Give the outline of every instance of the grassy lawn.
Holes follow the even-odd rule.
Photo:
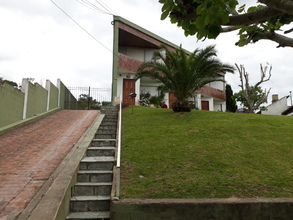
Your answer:
[[[273,116],[250,114],[240,114],[200,111],[193,111],[189,113],[174,114],[171,109],[161,109],[135,106],[132,113],[132,107],[123,109],[122,138],[121,198],[215,198],[244,197],[293,197],[293,117],[285,116]]]

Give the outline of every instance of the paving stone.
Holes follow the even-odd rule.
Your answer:
[[[1,157],[0,162],[0,194],[2,209],[0,218],[15,219],[10,216],[17,216],[23,211],[25,207],[38,191],[56,168],[72,147],[77,142],[87,129],[100,113],[99,111],[69,110],[62,110],[35,122],[4,134],[0,136],[0,153]]]

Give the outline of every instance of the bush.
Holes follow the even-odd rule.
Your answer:
[[[188,102],[188,101],[180,103],[181,102],[175,101],[177,102],[174,102],[171,106],[174,112],[190,112],[191,110],[190,106]]]

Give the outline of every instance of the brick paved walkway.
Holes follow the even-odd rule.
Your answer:
[[[0,136],[0,219],[15,219],[24,209],[37,192],[49,177],[68,152],[84,133],[98,115],[101,112],[97,111],[62,110],[38,121]]]

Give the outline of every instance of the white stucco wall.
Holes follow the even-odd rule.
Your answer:
[[[129,76],[130,79],[134,79],[135,75],[131,73],[120,73],[118,77],[117,78],[117,97],[122,96],[121,98],[123,99],[123,79],[127,79],[128,77],[126,76]],[[138,103],[140,91],[140,79],[138,79],[135,83],[135,92],[137,95],[135,99],[135,103]]]
[[[150,61],[151,61],[151,60],[153,56],[154,49],[145,49],[145,62]]]
[[[130,57],[137,59],[135,60],[144,61],[145,59],[145,50],[140,48],[139,49],[137,48],[127,48],[127,50],[126,55]]]
[[[158,96],[158,93],[157,86],[145,86],[141,85],[141,86],[140,92],[145,92],[145,93],[149,92],[151,96]]]
[[[141,48],[127,47],[119,47],[119,52],[128,56],[135,59],[142,61],[150,61],[152,59],[153,55],[154,49]]]
[[[198,101],[199,109],[200,111],[202,109],[201,102],[202,101],[208,101],[209,103],[209,111],[214,111],[214,103],[213,98],[208,98],[204,97],[206,98],[202,98],[198,100],[199,102]]]
[[[118,98],[121,94],[122,97],[123,93],[122,87],[123,85],[123,77],[122,76],[118,76],[117,79],[117,96]]]
[[[269,115],[282,115],[280,114],[288,108],[287,103],[287,97],[284,97],[279,100],[275,102],[268,106],[267,105],[267,109],[266,111],[262,111],[262,114]]]
[[[214,102],[214,111],[220,111],[225,112],[226,110],[226,102]]]
[[[224,82],[218,81],[210,83],[209,84],[210,87],[224,91],[225,90],[225,86]]]

